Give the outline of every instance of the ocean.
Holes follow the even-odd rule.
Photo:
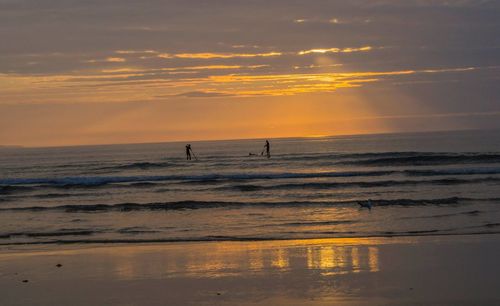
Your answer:
[[[184,143],[169,143],[33,148],[0,148],[0,245],[74,243],[116,243],[202,241],[233,241],[346,237],[383,237],[425,235],[487,234],[500,232],[500,130],[420,133],[270,139],[272,158],[261,157],[265,139],[191,142],[197,160],[186,161]],[[357,202],[372,201],[372,209],[361,207]]]

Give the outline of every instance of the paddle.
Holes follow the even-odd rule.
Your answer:
[[[198,161],[198,159],[195,154],[193,150],[191,148],[191,152],[196,161]]]

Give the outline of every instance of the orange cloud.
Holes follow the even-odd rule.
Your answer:
[[[369,46],[363,46],[365,47],[355,48],[343,48],[345,49],[338,48],[318,49],[312,49],[300,51],[296,54],[300,55],[304,55],[317,53],[321,54],[330,53],[347,53],[358,52],[369,51],[373,49],[373,47]]]
[[[158,51],[152,50],[116,50],[115,53],[118,54],[154,54],[158,53]]]
[[[110,57],[106,58],[106,61],[109,62],[125,62],[126,60],[126,59],[118,57]]]
[[[256,53],[213,53],[207,52],[209,53],[183,53],[175,54],[163,53],[158,55],[158,57],[163,58],[174,58],[197,59],[203,59],[224,58],[222,59],[231,58],[245,58],[262,57],[266,57],[279,56],[283,54],[280,52]]]

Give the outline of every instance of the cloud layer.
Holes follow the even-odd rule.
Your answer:
[[[228,104],[246,103],[244,107],[261,107],[260,103],[268,103],[270,109],[278,109],[285,103],[303,103],[299,110],[308,109],[312,118],[324,111],[320,106],[322,100],[340,104],[352,98],[362,102],[363,111],[370,111],[374,118],[387,118],[380,126],[394,131],[404,129],[390,124],[392,116],[406,116],[410,112],[432,115],[498,112],[498,86],[500,61],[500,2],[492,0],[460,1],[434,0],[355,0],[351,1],[225,0],[210,1],[150,0],[140,2],[128,0],[87,1],[65,0],[42,1],[32,0],[0,0],[0,41],[0,80],[0,143],[31,142],[42,127],[28,125],[19,129],[6,120],[10,117],[29,122],[32,111],[41,105],[50,105],[58,109],[69,108],[107,109],[108,105],[149,103],[159,111],[177,113],[179,117],[187,116],[179,110],[186,103],[196,103],[194,112],[205,113],[208,108],[219,107],[219,117],[232,116],[235,112]],[[121,117],[127,107],[114,106],[107,118]],[[73,129],[75,135],[93,124],[89,118]],[[230,120],[220,129],[227,130],[242,119],[237,117],[234,122]],[[108,130],[120,130],[125,123],[118,120]],[[484,127],[482,120],[478,119],[466,128]],[[315,134],[337,133],[330,126]],[[193,130],[184,135],[207,136]],[[346,118],[355,118],[357,114],[345,112]],[[310,121],[294,118],[298,125]],[[164,127],[151,128],[159,133]],[[206,126],[216,126],[215,119]],[[284,129],[283,136],[292,135]]]

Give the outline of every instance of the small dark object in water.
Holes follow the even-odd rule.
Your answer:
[[[372,204],[371,199],[369,199],[365,202],[358,201],[358,203],[360,206],[360,207],[364,208],[368,208],[370,211],[372,207]]]
[[[62,264],[57,264],[56,267],[62,267]]]
[[[29,281],[25,279],[26,280],[22,280],[23,283],[27,283]]]
[[[217,292],[217,295],[221,295],[221,293],[219,292]]]

